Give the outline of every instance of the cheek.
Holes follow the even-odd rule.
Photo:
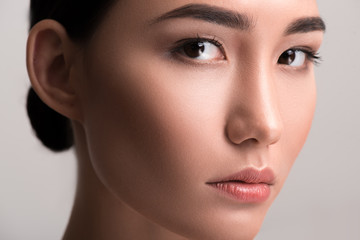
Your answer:
[[[165,219],[169,215],[167,205],[173,204],[172,209],[186,209],[187,202],[199,195],[197,184],[203,184],[204,172],[198,169],[204,169],[204,163],[199,159],[211,159],[210,150],[216,137],[222,136],[221,130],[211,126],[221,126],[219,117],[214,115],[213,108],[222,108],[214,97],[212,108],[208,107],[209,101],[203,101],[209,98],[201,94],[197,86],[193,84],[180,84],[179,77],[173,75],[173,71],[167,71],[154,63],[140,62],[141,57],[137,57],[136,65],[131,60],[120,69],[110,65],[99,66],[89,75],[88,94],[85,106],[85,125],[91,159],[94,168],[98,175],[108,188],[123,201],[142,213],[151,216],[161,216],[161,210],[153,207],[159,205],[163,206]],[[213,91],[209,90],[206,94],[215,95]],[[203,130],[213,128],[213,132]],[[182,75],[182,81],[188,79]],[[193,184],[191,189],[189,186],[188,182]],[[152,215],[152,209],[157,212]],[[185,214],[180,212],[176,215]],[[181,204],[185,206],[175,206]]]
[[[93,91],[90,91],[92,97],[88,99],[88,108],[86,112],[86,117],[87,121],[85,125],[91,153],[91,158],[98,172],[110,186],[110,188],[116,188],[123,185],[130,184],[127,180],[139,181],[147,176],[143,171],[148,170],[159,171],[155,167],[153,160],[159,158],[159,153],[155,150],[160,146],[165,146],[166,140],[163,136],[163,127],[156,119],[161,116],[157,114],[164,110],[158,95],[154,94],[153,86],[149,85],[147,79],[137,77],[134,71],[127,71],[125,67],[122,71],[113,71],[106,69],[103,71],[97,71],[98,76],[94,75],[92,77],[94,85]],[[98,82],[100,78],[102,82]]]
[[[284,124],[284,129],[281,141],[281,148],[280,152],[282,153],[282,162],[278,163],[280,171],[282,172],[283,180],[284,181],[289,172],[291,167],[303,146],[310,130],[316,104],[316,90],[315,79],[311,73],[304,78],[296,81],[302,81],[294,84],[294,87],[289,88],[281,93],[282,98],[280,106]]]

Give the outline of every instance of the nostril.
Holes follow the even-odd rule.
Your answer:
[[[259,141],[255,138],[247,138],[249,139],[245,139],[244,142],[243,140],[241,144],[244,145],[253,145],[258,143]]]

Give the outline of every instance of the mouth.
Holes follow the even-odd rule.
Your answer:
[[[212,187],[226,197],[230,198],[238,202],[245,203],[258,203],[265,202],[269,197],[271,193],[271,187],[274,183],[274,174],[272,170],[268,168],[262,170],[258,170],[253,168],[248,168],[239,172],[224,178],[206,183]]]

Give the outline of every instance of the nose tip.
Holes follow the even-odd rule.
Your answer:
[[[226,129],[227,138],[234,144],[239,145],[246,141],[251,141],[267,146],[274,144],[280,140],[283,128],[279,117],[275,115],[265,115],[261,117],[253,117],[249,116],[233,116],[228,122]]]
[[[270,121],[263,120],[262,123],[257,126],[255,126],[255,131],[254,135],[255,135],[258,142],[263,143],[266,145],[270,145],[274,144],[279,141],[282,131],[282,126],[279,121],[276,120]]]

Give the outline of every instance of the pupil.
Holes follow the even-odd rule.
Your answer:
[[[185,46],[184,49],[185,54],[192,58],[196,58],[199,57],[200,54],[204,52],[205,47],[203,42],[195,42],[197,43],[192,43]]]
[[[295,51],[291,50],[287,50],[289,51],[284,52],[280,57],[278,61],[280,64],[284,64],[288,65],[292,63],[295,59],[296,56]]]

